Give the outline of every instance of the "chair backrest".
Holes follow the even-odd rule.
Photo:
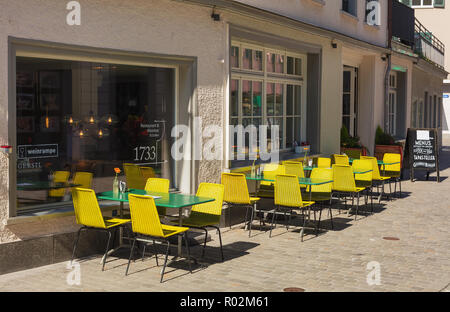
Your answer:
[[[320,157],[319,157],[317,161],[317,166],[320,168],[331,168],[331,160],[330,158]]]
[[[156,175],[154,169],[151,167],[140,167],[141,174],[143,177],[144,181],[146,181],[150,178],[156,178]]]
[[[373,180],[379,180],[381,177],[377,158],[372,156],[361,156],[361,159],[364,160],[370,160],[372,164],[372,176]]]
[[[333,180],[333,169],[331,168],[313,168],[310,177],[313,182],[315,180],[313,179],[329,180]],[[326,183],[328,184],[314,185],[310,186],[312,187],[311,192],[322,193],[330,193],[330,196],[331,195],[333,183]],[[309,191],[309,187],[308,185],[307,191]]]
[[[55,171],[54,173],[53,182],[58,183],[67,183],[69,179],[70,173],[69,171]],[[62,197],[65,195],[66,191],[66,189],[64,188],[60,188],[58,189],[53,189],[49,191],[49,197]]]
[[[274,201],[275,205],[278,205],[288,207],[303,207],[302,199],[298,177],[294,175],[277,175],[275,178]]]
[[[133,164],[129,163],[124,163],[123,166],[126,178],[127,188],[132,189],[144,189],[145,185],[145,181],[142,175],[138,165]]]
[[[332,169],[333,167],[333,190],[337,191],[346,192],[355,192],[356,188],[354,176],[352,167],[348,165],[333,164]]]
[[[200,197],[207,197],[214,198],[215,201],[197,205],[194,205],[191,210],[191,215],[197,213],[201,213],[206,214],[217,217],[217,223],[219,223],[222,212],[223,201],[224,193],[224,185],[220,184],[208,183],[201,183],[198,188],[196,195]]]
[[[77,188],[77,187],[72,189],[72,196],[74,208],[75,215],[77,224],[84,225],[89,227],[102,228],[106,228],[105,224],[97,199],[95,192],[91,189]]]
[[[276,175],[283,174],[285,174],[285,166],[279,164],[272,163],[264,165],[263,174],[263,178],[271,180],[275,180]],[[265,181],[261,181],[260,185],[272,185],[274,182]]]
[[[282,163],[285,169],[285,174],[290,175],[295,175],[299,178],[301,178],[305,177],[304,172],[303,166],[302,162],[290,161],[286,161]]]
[[[247,182],[244,174],[236,173],[222,173],[221,178],[221,184],[224,185],[224,194],[223,201],[228,203],[241,204],[250,204],[250,198],[248,190]]]
[[[155,203],[153,198],[149,196],[130,194],[128,198],[129,198],[129,204],[131,217],[132,229],[134,233],[137,233],[157,237],[164,237],[164,235],[159,216]]]
[[[365,159],[354,159],[352,165],[353,171],[360,172],[371,171],[366,173],[360,174],[355,174],[355,180],[360,181],[362,181],[371,182],[373,178],[373,165],[371,160]]]
[[[398,164],[389,165],[385,165],[384,171],[396,172],[400,172],[401,170],[401,156],[400,154],[390,153],[385,153],[383,157],[383,162],[387,163],[391,163],[398,162]]]
[[[343,155],[335,154],[333,156],[335,165],[336,164],[343,165],[349,165],[349,159],[347,155]]]
[[[93,174],[89,172],[76,172],[72,183],[81,185],[78,187],[89,189],[93,186],[92,185]]]
[[[171,180],[160,178],[148,178],[145,187],[145,191],[150,192],[169,193],[170,181]]]

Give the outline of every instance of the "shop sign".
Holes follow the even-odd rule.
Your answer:
[[[165,122],[164,120],[162,121],[155,121],[152,123],[146,124],[142,123],[140,128],[146,129],[150,138],[154,138],[160,140],[164,137],[165,127]]]
[[[366,6],[366,23],[371,26],[380,26],[381,24],[381,9],[379,1],[375,0],[371,1],[367,1]]]
[[[58,157],[58,144],[42,144],[38,145],[19,145],[17,149],[17,158],[20,159],[46,158]]]

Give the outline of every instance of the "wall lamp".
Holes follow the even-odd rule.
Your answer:
[[[214,9],[214,7],[212,11],[211,18],[215,21],[220,21],[220,14],[215,13]]]
[[[332,40],[331,43],[332,48],[336,49],[337,47],[337,43],[334,42],[334,40]]]

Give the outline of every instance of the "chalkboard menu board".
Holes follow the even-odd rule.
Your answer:
[[[438,154],[437,129],[408,129],[405,149],[404,168],[411,168],[411,182],[414,178],[414,170],[427,170],[427,180],[429,172],[437,171],[437,181],[439,182],[440,179],[439,174],[439,159]]]

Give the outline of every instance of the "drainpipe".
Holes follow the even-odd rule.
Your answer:
[[[385,103],[384,108],[384,132],[386,133],[388,132],[389,120],[389,114],[388,116],[389,110],[389,80],[392,63],[391,65],[391,55],[386,53],[387,63],[385,75],[385,90],[384,99]]]

